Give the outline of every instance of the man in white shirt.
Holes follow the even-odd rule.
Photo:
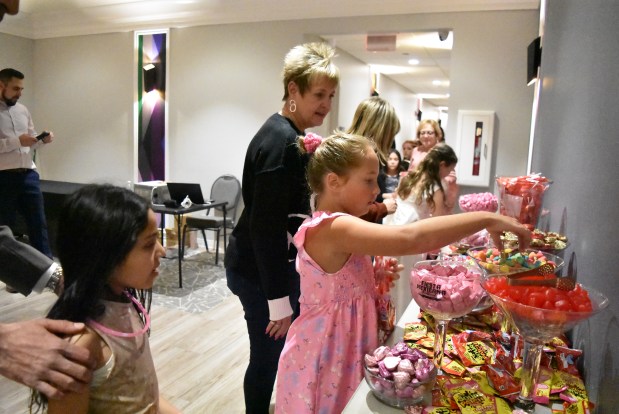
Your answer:
[[[0,225],[14,226],[18,212],[23,215],[27,225],[30,244],[48,257],[52,257],[48,238],[47,227],[39,178],[32,156],[33,151],[53,141],[53,133],[37,137],[30,113],[26,107],[18,102],[24,88],[24,75],[15,69],[7,68],[0,70],[0,200]]]
[[[58,398],[69,392],[86,391],[89,387],[94,366],[94,360],[86,349],[64,341],[61,337],[78,333],[84,329],[84,324],[44,319],[38,319],[11,323],[0,323],[0,375],[38,390],[50,398]],[[27,294],[31,289],[36,291],[39,284],[46,285],[56,291],[49,283],[57,266],[32,248],[14,241],[8,228],[0,226],[0,280],[5,281],[17,277],[24,277],[28,279],[23,285],[22,293]],[[17,13],[19,8],[19,0],[0,0],[0,22],[6,13],[13,15]],[[5,264],[14,262],[22,263],[10,269]]]

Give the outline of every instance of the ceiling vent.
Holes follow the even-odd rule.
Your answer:
[[[370,52],[374,52],[395,51],[396,47],[396,35],[367,35],[366,40],[366,50]]]

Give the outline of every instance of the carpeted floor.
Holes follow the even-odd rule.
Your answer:
[[[187,251],[182,264],[183,288],[178,288],[178,264],[175,250],[168,252],[167,257],[161,260],[159,276],[153,287],[153,305],[168,307],[194,313],[201,313],[210,309],[232,294],[226,286],[225,270],[223,266],[223,253],[219,257],[219,264],[215,266],[215,255],[202,249]]]

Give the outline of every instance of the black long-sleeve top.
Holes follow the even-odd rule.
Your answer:
[[[246,279],[258,281],[269,300],[281,298],[290,295],[292,287],[289,275],[289,262],[295,260],[297,251],[292,242],[292,238],[305,218],[309,216],[309,190],[306,182],[305,171],[309,157],[300,153],[297,144],[297,137],[305,134],[296,128],[290,120],[278,114],[273,114],[263,125],[249,144],[245,159],[242,182],[244,209],[231,236],[225,259],[225,268],[237,270]]]

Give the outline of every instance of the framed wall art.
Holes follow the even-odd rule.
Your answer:
[[[491,185],[492,151],[493,140],[494,120],[495,115],[494,111],[485,111],[459,110],[457,122],[457,140],[455,150],[458,156],[458,163],[456,168],[457,178],[458,185],[487,187]]]

